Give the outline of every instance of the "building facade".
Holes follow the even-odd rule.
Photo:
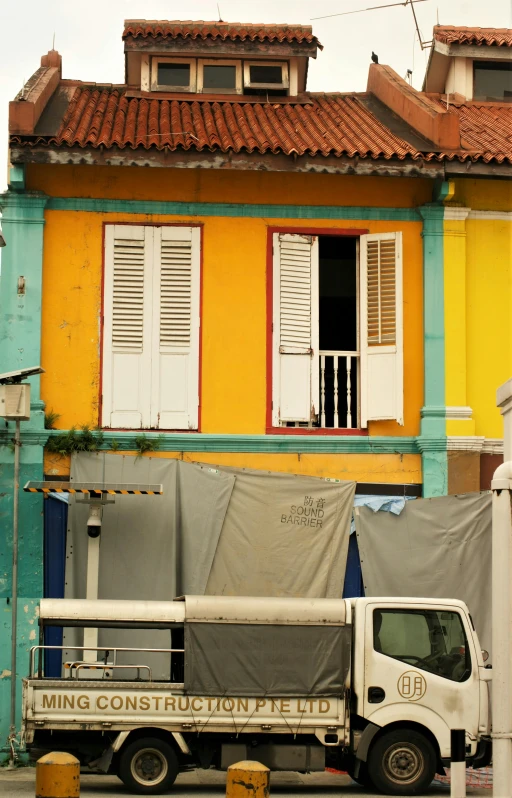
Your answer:
[[[125,28],[126,84],[98,86],[62,78],[61,56],[52,50],[10,108],[10,186],[1,199],[3,232],[7,245],[2,254],[0,372],[41,364],[45,374],[32,378],[32,415],[22,426],[21,481],[69,477],[69,454],[80,438],[105,451],[133,453],[356,481],[362,493],[438,496],[456,490],[479,489],[487,453],[499,455],[499,417],[494,408],[494,389],[509,376],[511,291],[508,177],[512,153],[505,129],[482,137],[482,114],[510,117],[503,102],[488,104],[457,97],[447,108],[442,91],[417,92],[386,66],[372,65],[366,94],[313,94],[306,91],[307,63],[321,47],[309,27],[127,22]],[[19,674],[36,633],[37,602],[43,593],[43,501],[36,495],[20,493]],[[0,524],[8,546],[2,547],[2,642],[10,641],[12,477],[11,424],[0,432]],[[9,678],[0,682],[2,707],[8,702]],[[503,360],[490,345],[497,335],[503,343]],[[0,666],[10,678],[8,658]]]

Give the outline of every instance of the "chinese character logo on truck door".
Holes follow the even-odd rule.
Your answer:
[[[400,676],[397,686],[400,696],[409,701],[418,701],[425,695],[427,687],[426,679],[419,673],[414,671],[407,671]]]

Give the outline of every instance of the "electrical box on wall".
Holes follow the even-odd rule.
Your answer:
[[[13,421],[17,420],[21,421],[30,419],[30,383],[16,383],[14,384],[0,384],[0,417]]]

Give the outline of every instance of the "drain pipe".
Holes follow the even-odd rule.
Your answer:
[[[497,403],[504,418],[504,454],[505,462],[496,469],[491,485],[492,491],[492,639],[493,643],[492,662],[492,728],[493,750],[493,798],[509,798],[512,794],[512,569],[512,378],[497,390]]]

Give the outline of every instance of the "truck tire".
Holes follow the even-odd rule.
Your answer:
[[[437,761],[433,746],[423,734],[411,729],[398,729],[385,733],[377,738],[369,753],[368,760],[368,773],[376,788],[385,794],[398,796],[411,795],[417,795],[427,790],[435,775]]]
[[[369,774],[368,770],[367,763],[363,762],[360,762],[359,770],[357,776],[354,775],[355,771],[355,763],[351,763],[349,767],[347,772],[351,779],[361,786],[368,788],[373,788],[374,786]]]
[[[174,782],[178,774],[179,768],[177,756],[172,746],[165,740],[155,737],[137,738],[120,752],[118,776],[132,793],[143,795],[159,795],[167,792]]]

